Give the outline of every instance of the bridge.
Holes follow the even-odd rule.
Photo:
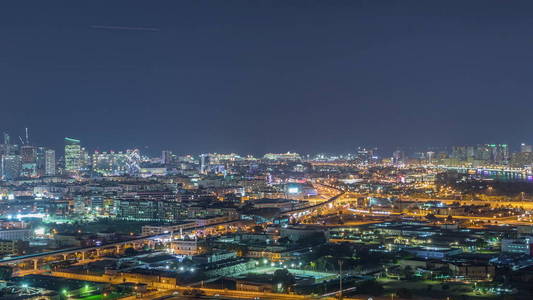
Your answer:
[[[288,211],[281,213],[281,216],[287,216],[296,218],[302,216],[307,215],[318,209],[330,204],[334,203],[337,199],[343,195],[344,195],[345,191],[341,190],[340,189],[333,186],[326,185],[322,184],[319,185],[321,185],[331,189],[337,190],[339,193],[334,196],[323,202],[301,208],[296,209]]]
[[[478,174],[488,173],[491,174],[511,174],[520,176],[524,176],[532,175],[530,171],[526,169],[520,168],[500,167],[502,168],[494,167],[479,167],[457,166],[446,166],[440,165],[435,167],[439,169],[451,170],[455,170],[460,172],[465,173],[472,171]]]
[[[112,249],[118,253],[123,248],[130,246],[134,248],[147,243],[150,244],[155,242],[155,240],[168,239],[175,233],[172,232],[166,233],[139,237],[127,240],[114,242],[96,246],[70,248],[13,257],[0,260],[0,265],[12,265],[27,262],[33,262],[34,269],[37,270],[40,259],[55,257],[62,257],[63,260],[67,260],[70,255],[80,256],[81,260],[85,260],[88,254],[92,253],[99,257],[102,251]],[[282,216],[299,217],[309,214],[318,209],[334,202],[346,192],[332,186],[321,184],[322,186],[339,191],[339,193],[323,202],[302,208],[284,212],[283,211]],[[186,228],[182,229],[184,233],[189,233],[216,227],[221,226],[226,226],[243,222],[242,220],[233,220],[224,222],[200,226]]]
[[[0,265],[10,265],[22,263],[30,261],[34,262],[34,269],[38,268],[39,259],[62,256],[65,261],[69,255],[76,255],[80,254],[82,260],[86,260],[86,254],[93,252],[98,256],[100,256],[101,252],[107,249],[112,249],[118,252],[120,251],[121,247],[125,247],[130,246],[134,247],[148,243],[153,243],[157,240],[164,239],[169,239],[174,233],[170,232],[161,234],[139,237],[127,240],[114,242],[98,246],[69,248],[26,255],[13,257],[1,260],[0,261]],[[220,226],[226,226],[244,222],[241,220],[232,220],[224,222],[201,226],[191,227],[183,230],[183,232],[187,233],[214,228]]]

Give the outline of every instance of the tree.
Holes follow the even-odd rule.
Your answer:
[[[353,256],[354,252],[354,251],[351,244],[349,243],[337,243],[330,246],[330,255],[335,258],[348,258]]]
[[[396,293],[399,298],[409,299],[412,298],[412,292],[409,290],[405,288],[399,288]]]
[[[361,294],[369,294],[374,296],[378,296],[382,294],[384,290],[383,286],[374,280],[369,280],[361,283],[357,288],[357,292]]]
[[[0,280],[4,280],[6,281],[11,279],[12,277],[13,270],[11,267],[7,266],[0,266]]]
[[[134,256],[136,254],[136,250],[134,248],[130,247],[128,249],[127,247],[124,251],[124,254],[127,256]]]
[[[308,247],[318,245],[323,243],[327,240],[326,239],[323,232],[317,232],[313,234],[304,238],[300,239],[296,242],[296,244],[302,247]]]
[[[414,273],[411,267],[409,266],[408,266],[403,270],[403,274],[406,280],[411,280],[413,277]]]
[[[488,243],[483,239],[476,239],[475,244],[476,247],[479,248],[483,248],[487,247]]]
[[[281,287],[281,291],[279,288],[277,292],[287,291],[296,283],[295,278],[288,270],[284,269],[279,269],[274,272],[273,276],[272,281],[276,286],[276,289],[279,285]]]
[[[291,243],[291,241],[288,237],[285,236],[285,237],[280,238],[276,241],[281,245],[287,245]]]

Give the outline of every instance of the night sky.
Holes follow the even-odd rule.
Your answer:
[[[533,142],[533,1],[378,1],[374,0],[360,1],[260,1],[179,1],[1,1],[0,9],[0,131],[9,131],[15,140],[29,126],[31,140],[36,144],[61,148],[64,136],[79,138],[89,149],[114,150],[138,147],[154,154],[165,148],[180,153],[224,152],[253,153],[296,151],[307,153],[349,151],[360,145],[378,146],[389,151],[398,146],[430,146],[506,142],[516,147],[519,142]]]

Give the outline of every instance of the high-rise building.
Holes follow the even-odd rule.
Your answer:
[[[520,150],[520,152],[524,153],[528,153],[533,152],[533,148],[532,145],[524,144],[526,143],[521,143]]]
[[[5,180],[11,180],[20,177],[21,173],[21,156],[19,155],[3,155],[1,161],[1,167],[2,179]]]
[[[66,137],[65,140],[65,171],[71,173],[78,173],[81,169],[81,144],[80,140],[78,140]]]
[[[200,173],[204,174],[207,173],[208,169],[208,167],[210,164],[210,158],[209,154],[201,154],[200,157]]]
[[[3,144],[0,145],[0,155],[8,155],[12,154],[12,148],[10,144],[10,139],[9,134],[4,132],[4,140]]]
[[[470,146],[453,146],[450,158],[457,163],[467,162],[471,163],[492,164],[505,165],[509,163],[510,157],[509,149],[507,144],[482,144],[484,145]]]
[[[45,151],[45,175],[48,176],[55,176],[56,174],[56,166],[55,151],[51,149],[49,149]]]
[[[495,164],[508,164],[509,160],[509,154],[508,145],[506,144],[489,144],[491,145],[487,145],[491,151],[491,162]]]
[[[117,153],[113,151],[109,152],[101,152],[95,151],[92,157],[92,170],[105,176],[120,175],[126,174],[128,171],[128,156],[126,153],[120,152]]]
[[[131,149],[126,151],[127,159],[127,174],[131,176],[136,176],[140,174],[141,158],[141,154],[139,149]]]
[[[520,152],[516,153],[513,153],[513,154],[510,161],[510,166],[516,168],[520,168],[529,167],[533,166],[533,152]]]
[[[36,147],[35,147],[28,145],[22,145],[20,149],[20,153],[23,165],[25,163],[35,163],[36,159]]]
[[[82,147],[80,153],[80,170],[83,171],[88,171],[92,164],[91,157],[86,149],[87,148]]]
[[[398,164],[403,163],[405,159],[405,152],[404,152],[400,150],[397,150],[393,152],[392,157],[393,163]]]
[[[459,161],[466,161],[467,159],[467,146],[453,146],[452,149],[451,157]]]
[[[354,159],[357,163],[367,165],[367,164],[371,164],[373,162],[374,152],[373,154],[373,149],[369,149],[362,147],[358,147],[355,154]]]
[[[44,176],[46,171],[45,159],[46,149],[43,147],[37,147],[36,150],[36,172],[38,177]]]
[[[163,150],[162,152],[161,163],[165,165],[171,165],[173,161],[173,155],[172,151],[167,150]]]
[[[427,151],[429,152],[426,152],[426,159],[427,163],[433,163],[435,156],[435,152],[431,151]]]
[[[37,148],[33,146],[29,145],[24,145],[20,147],[21,162],[22,164],[22,169],[21,176],[28,177],[37,177]]]

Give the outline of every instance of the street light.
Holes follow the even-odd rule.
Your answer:
[[[339,296],[339,300],[342,300],[343,298],[342,278],[342,270],[343,260],[339,259],[338,261],[339,267],[339,289],[340,291]]]

